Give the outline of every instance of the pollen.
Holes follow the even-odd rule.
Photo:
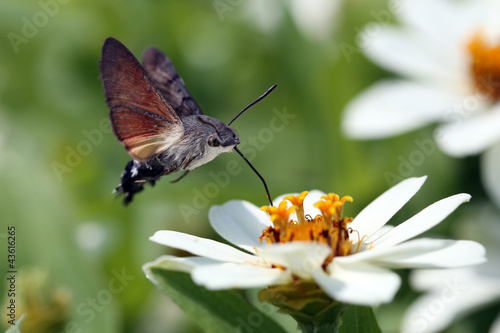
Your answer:
[[[349,234],[353,231],[347,226],[353,219],[349,217],[342,217],[343,204],[347,201],[353,202],[352,197],[348,196],[341,198],[337,195],[332,193],[321,197],[321,200],[313,204],[322,212],[314,217],[305,214],[304,209],[304,201],[309,192],[303,192],[299,195],[290,195],[284,198],[278,207],[261,207],[270,215],[273,225],[266,228],[258,239],[262,242],[265,240],[268,244],[279,243],[284,243],[294,241],[306,241],[322,243],[328,245],[331,249],[331,253],[323,264],[323,268],[337,256],[345,256],[351,254],[352,248],[352,243],[349,239]],[[290,217],[293,211],[296,215],[296,219]],[[287,203],[287,201],[291,203],[291,208]]]
[[[300,195],[297,196],[293,195],[289,195],[284,198],[283,201],[288,201],[292,203],[294,211],[296,212],[298,220],[299,223],[303,223],[306,221],[305,218],[303,204],[304,200],[308,193],[307,191],[303,191]]]
[[[289,219],[289,215],[293,212],[293,208],[288,208],[286,201],[283,200],[278,207],[270,206],[265,206],[261,208],[261,209],[269,214],[274,225],[279,228],[286,228]]]
[[[481,93],[488,96],[495,101],[500,100],[500,40],[497,44],[486,41],[485,37],[480,33],[476,33],[467,46],[471,57],[471,72],[475,89]]]

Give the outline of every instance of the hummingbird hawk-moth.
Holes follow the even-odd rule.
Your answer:
[[[173,182],[180,180],[192,170],[212,160],[222,153],[236,151],[250,166],[263,182],[268,197],[272,205],[268,189],[264,179],[237,148],[240,141],[238,135],[229,125],[247,109],[269,94],[277,85],[272,86],[261,96],[245,108],[227,125],[217,119],[204,115],[200,108],[191,95],[169,58],[156,48],[150,47],[143,53],[142,66],[130,51],[117,39],[110,37],[105,40],[102,50],[102,57],[99,67],[107,104],[110,110],[110,120],[114,134],[132,158],[127,164],[121,176],[121,181],[114,191],[124,195],[124,205],[129,204],[136,193],[143,191],[145,182],[153,185],[161,176],[184,170],[183,175]]]

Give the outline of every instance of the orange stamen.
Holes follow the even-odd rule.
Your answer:
[[[477,33],[468,44],[468,49],[471,56],[471,70],[475,87],[477,91],[490,97],[495,101],[500,100],[500,43],[492,44],[487,42],[481,33]]]
[[[331,193],[322,197],[315,205],[322,213],[313,218],[309,215],[305,215],[303,204],[308,192],[303,192],[299,195],[290,195],[285,197],[278,207],[262,207],[270,216],[274,226],[267,227],[259,238],[261,242],[265,240],[268,243],[282,243],[294,241],[306,241],[323,243],[329,246],[332,251],[323,264],[325,268],[336,256],[345,256],[351,254],[352,250],[352,243],[349,239],[349,234],[353,231],[347,227],[348,223],[352,222],[352,218],[348,217],[342,217],[343,204],[348,201],[353,202],[352,197],[348,196],[341,198],[338,195]],[[293,209],[297,215],[297,221],[291,220],[290,216]],[[288,208],[286,201],[292,203],[293,207]]]

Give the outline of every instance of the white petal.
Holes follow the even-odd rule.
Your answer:
[[[351,249],[352,247],[352,253],[366,251],[371,248],[372,243],[379,238],[394,228],[394,226],[390,225],[385,225],[382,227],[371,236],[370,237],[366,237],[362,240],[360,245],[359,243],[360,239],[361,241],[362,235],[356,232],[352,235],[350,235],[350,239],[353,243]]]
[[[250,265],[243,265],[239,264],[225,263],[226,264],[210,265],[195,268],[192,270],[191,275],[195,283],[204,286],[208,289],[215,290],[235,288],[246,288],[263,287],[279,283],[290,278],[289,274],[285,273],[281,270],[277,268],[269,268]]]
[[[451,71],[454,67],[450,65],[454,58],[450,50],[450,45],[446,48],[432,40],[423,32],[405,28],[386,25],[376,25],[368,24],[364,31],[359,35],[363,51],[371,60],[387,70],[392,71],[409,78],[422,79],[429,81],[444,81],[454,83],[449,79],[456,75]],[[377,31],[373,31],[375,27]]]
[[[381,250],[381,251],[393,249],[393,253],[386,253],[383,256],[373,257],[368,261],[375,261],[386,266],[396,268],[444,268],[461,267],[478,264],[485,262],[485,248],[480,244],[473,241],[461,240],[457,241],[451,240],[427,239],[416,239],[418,240],[409,241],[393,247]],[[426,241],[429,248],[411,252],[407,250],[413,245],[418,244],[425,244]],[[431,248],[437,244],[439,248]]]
[[[409,280],[411,287],[415,290],[421,292],[440,290],[445,287],[446,281],[453,278],[458,278],[462,284],[470,284],[475,274],[474,269],[478,267],[466,267],[464,268],[436,269],[425,269],[413,270],[410,275]]]
[[[262,263],[262,260],[255,256],[251,255],[225,244],[208,239],[198,237],[183,233],[167,230],[161,230],[163,231],[158,231],[149,239],[157,243],[189,252],[193,254],[221,261],[235,262],[239,263],[250,262],[258,264],[258,263]]]
[[[455,122],[444,125],[437,129],[436,134],[436,140],[440,148],[446,153],[452,156],[461,157],[480,153],[500,140],[500,102],[495,107],[491,109],[476,115],[467,114],[461,119]]]
[[[216,232],[229,242],[248,251],[255,252],[254,247],[262,246],[258,239],[261,235],[263,230],[268,226],[272,224],[268,215],[263,211],[254,205],[246,201],[238,201],[234,200],[226,203],[220,206],[212,206],[209,212],[209,219],[212,226]]]
[[[201,257],[179,257],[168,255],[164,255],[159,257],[152,262],[147,263],[142,266],[143,270],[147,275],[151,268],[158,268],[168,270],[178,271],[189,272],[195,267],[205,265],[209,265],[214,264],[219,262],[212,259]]]
[[[438,292],[448,286],[450,281],[453,281],[460,285],[460,289],[464,289],[475,288],[484,285],[495,285],[500,286],[500,279],[498,262],[493,262],[489,261],[483,264],[470,267],[442,269],[421,269],[412,271],[410,277],[410,284],[412,288],[420,292]],[[491,293],[496,293],[500,298],[500,288],[491,289]]]
[[[500,141],[499,141],[485,152],[482,156],[481,161],[481,176],[483,185],[488,193],[491,199],[500,207],[500,147]]]
[[[429,124],[441,119],[445,110],[458,100],[456,96],[428,85],[406,81],[394,80],[384,80],[376,83],[355,97],[346,107],[343,114],[342,126],[344,134],[349,138],[358,139],[375,139],[398,135]]]
[[[418,238],[420,239],[411,240],[395,246],[387,248],[382,248],[380,249],[376,248],[359,252],[348,256],[341,257],[337,257],[333,260],[342,263],[350,263],[361,262],[381,264],[387,261],[403,260],[431,252],[437,251],[448,246],[450,241],[446,240],[431,239],[425,238]],[[395,267],[392,263],[389,267]]]
[[[372,243],[373,247],[380,248],[389,247],[398,244],[422,233],[428,230],[436,225],[446,218],[450,214],[461,204],[470,200],[471,196],[468,194],[458,194],[453,196],[443,199],[429,206],[411,218],[397,226]]]
[[[321,213],[319,209],[315,207],[314,208],[314,204],[321,200],[321,197],[327,195],[323,192],[318,190],[310,190],[308,194],[304,200],[303,204],[305,213],[310,215],[314,218],[317,215]]]
[[[369,238],[369,242],[373,242],[380,238],[393,229],[394,229],[394,226],[390,225],[385,225],[382,227]]]
[[[342,265],[333,262],[329,266],[329,274],[327,274],[321,269],[314,270],[313,277],[316,283],[332,298],[344,303],[371,306],[389,302],[392,300],[400,285],[400,280],[399,276],[391,271],[369,265],[362,264]]]
[[[407,333],[428,332],[440,332],[455,320],[462,317],[499,298],[498,287],[489,284],[469,285],[464,285],[457,279],[451,278],[443,282],[443,288],[419,297],[415,302],[411,304],[406,313],[402,323],[402,331]],[[439,315],[428,315],[433,312]]]
[[[286,1],[290,6],[291,13],[297,26],[301,29],[300,30],[310,38],[314,40],[327,40],[331,35],[333,24],[338,21],[335,19],[339,11],[339,7],[343,3],[339,0],[310,0],[306,2],[301,0]]]
[[[177,257],[168,255],[164,255],[159,257],[152,262],[147,263],[142,266],[143,271],[148,279],[155,284],[159,284],[158,283],[155,278],[157,276],[151,273],[151,269],[158,268],[168,270],[178,271],[185,272],[190,272],[194,267],[206,265],[210,265],[216,263],[217,261],[211,259],[200,257]]]
[[[465,2],[457,2],[453,3],[449,1],[437,0],[418,0],[420,1],[407,0],[394,3],[399,3],[398,13],[401,21],[426,35],[429,40],[438,47],[447,47],[449,48],[464,42],[463,38],[474,29],[472,19],[469,6],[464,6]],[[446,24],[443,24],[443,17],[446,17]]]
[[[280,265],[285,267],[299,277],[306,279],[311,277],[311,272],[317,268],[320,268],[329,254],[331,253],[331,249],[327,245],[319,243],[303,242],[289,242],[291,243],[275,244],[259,249],[258,255],[266,260],[266,262]]]
[[[413,197],[423,184],[427,177],[426,176],[418,178],[409,178],[392,187],[377,198],[361,211],[356,217],[350,225],[351,228],[358,231],[360,235],[370,237],[389,221],[392,216],[403,207],[410,198]],[[356,233],[351,233],[351,239],[354,243],[358,242]]]

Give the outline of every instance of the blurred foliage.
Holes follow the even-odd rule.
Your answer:
[[[107,127],[107,110],[99,79],[98,64],[102,43],[108,35],[120,39],[138,58],[147,46],[153,45],[164,51],[173,61],[191,92],[206,114],[227,122],[239,111],[274,83],[278,84],[277,90],[233,124],[243,142],[258,141],[259,146],[245,151],[255,156],[251,161],[267,181],[273,196],[315,188],[354,197],[354,203],[346,208],[346,214],[352,216],[391,185],[386,178],[387,171],[394,174],[417,148],[415,141],[431,137],[432,127],[394,138],[376,142],[354,142],[344,138],[340,129],[341,111],[351,98],[376,80],[390,75],[369,62],[358,50],[346,56],[340,45],[356,46],[356,35],[367,22],[377,22],[372,13],[388,7],[384,0],[352,0],[343,3],[327,38],[311,38],[304,34],[281,1],[269,1],[277,10],[274,25],[264,28],[255,22],[261,18],[251,14],[249,1],[224,1],[230,8],[221,14],[215,5],[218,1],[138,1],[2,0],[0,5],[0,215],[3,254],[7,225],[17,226],[17,269],[35,269],[47,272],[52,288],[69,290],[69,318],[62,332],[198,332],[197,326],[185,317],[166,295],[161,294],[144,276],[140,266],[162,254],[175,252],[147,240],[158,229],[170,229],[218,239],[208,223],[208,207],[233,199],[244,199],[259,205],[266,204],[265,193],[256,176],[236,154],[226,154],[193,172],[179,183],[168,183],[178,175],[163,178],[154,188],[146,188],[127,209],[111,194],[129,157]],[[477,158],[454,160],[437,150],[426,156],[425,163],[413,166],[403,177],[429,175],[427,183],[419,193],[393,220],[396,224],[438,199],[460,192],[471,193],[475,201],[485,198],[479,183]],[[393,304],[380,307],[377,312],[382,331],[396,331],[405,306],[416,296],[405,283]],[[242,170],[214,194],[200,196],[233,159]],[[279,131],[269,133],[271,119],[284,110],[295,117]],[[428,233],[447,237],[452,232],[454,219],[466,206]],[[187,206],[196,207],[196,213],[186,218],[180,209]],[[0,267],[5,273],[7,264],[2,258]]]

